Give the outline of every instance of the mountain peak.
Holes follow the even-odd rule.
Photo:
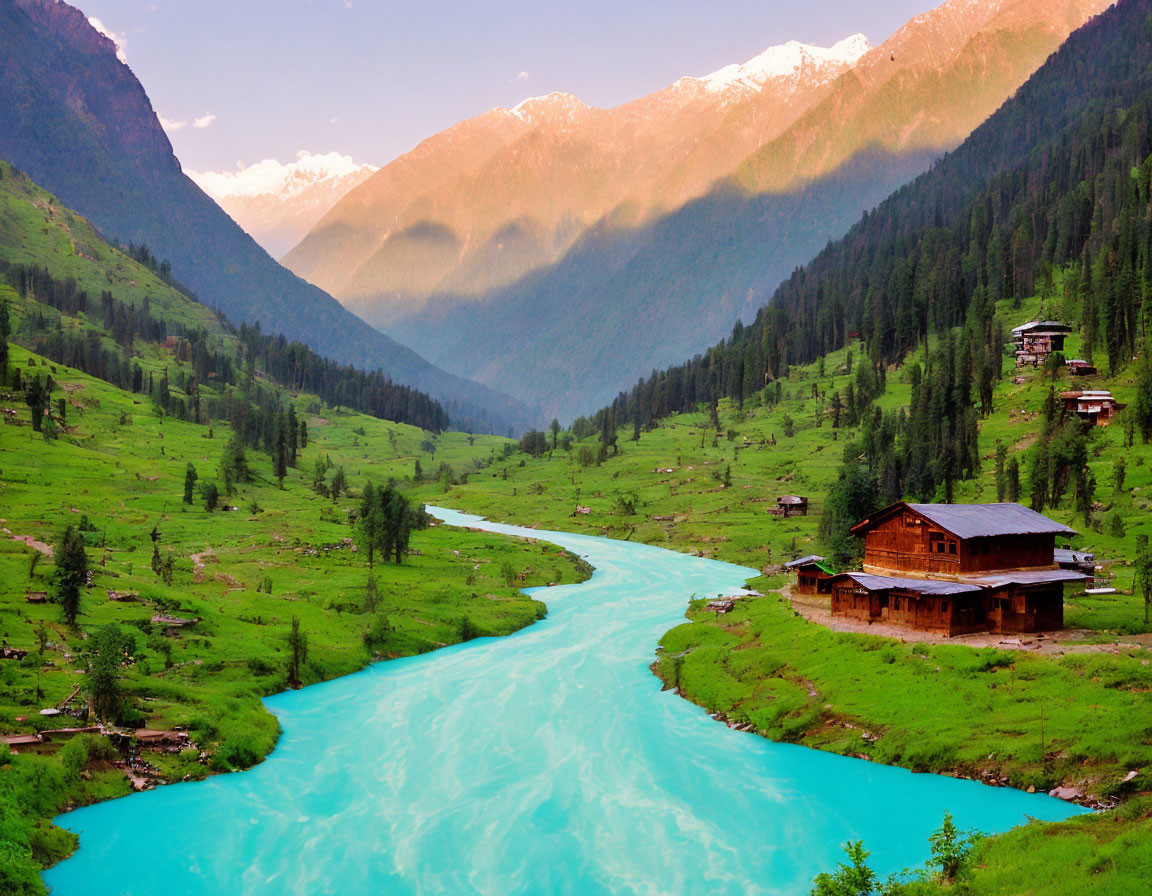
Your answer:
[[[248,166],[237,165],[236,170],[213,172],[186,172],[204,191],[217,200],[233,197],[249,197],[270,194],[295,195],[310,186],[321,183],[353,179],[358,183],[377,170],[375,166],[357,163],[349,156],[334,152],[315,154],[301,149],[291,163],[283,163],[273,159],[266,159]]]
[[[731,64],[700,78],[686,77],[676,83],[681,86],[697,85],[710,92],[721,93],[734,89],[755,92],[772,80],[794,76],[806,68],[844,70],[855,64],[872,47],[865,35],[857,33],[838,42],[829,48],[818,47],[793,40],[781,45],[771,47],[744,64]]]
[[[545,95],[527,98],[508,111],[528,124],[539,124],[547,120],[561,120],[570,122],[577,117],[586,113],[592,109],[574,95],[562,92],[553,92]]]

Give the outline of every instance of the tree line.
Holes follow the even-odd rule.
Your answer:
[[[173,348],[174,360],[190,364],[192,375],[181,380],[188,395],[176,398],[163,389],[155,398],[167,413],[199,422],[199,388],[207,382],[219,389],[255,379],[258,374],[289,390],[313,392],[331,406],[344,406],[374,416],[438,432],[449,426],[448,414],[436,400],[414,388],[394,383],[380,371],[368,372],[325,359],[303,344],[263,333],[259,325],[233,327],[221,314],[215,313],[226,333],[239,339],[234,356],[203,328],[193,328],[154,314],[147,298],[139,305],[118,300],[108,291],[103,291],[95,304],[73,278],[55,278],[46,267],[0,261],[0,274],[24,298],[35,300],[23,324],[22,338],[51,361],[73,367],[128,391],[153,396],[155,384],[134,360],[134,341],[163,344],[172,336],[179,340]],[[116,346],[107,347],[96,330],[65,330],[42,305],[74,318],[84,315],[90,322],[101,324]]]

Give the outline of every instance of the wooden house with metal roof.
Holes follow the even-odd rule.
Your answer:
[[[1076,415],[1096,426],[1109,426],[1118,412],[1124,409],[1126,405],[1118,402],[1109,390],[1074,390],[1060,393],[1066,411]]]
[[[1022,367],[1027,365],[1038,366],[1042,365],[1050,354],[1063,351],[1065,342],[1072,328],[1060,322],[1035,320],[1012,329],[1012,334],[1015,345],[1016,367]]]
[[[793,571],[797,574],[797,583],[794,593],[807,594],[826,594],[831,592],[830,581],[835,574],[834,570],[826,562],[824,557],[817,555],[808,555],[783,564],[785,569]]]
[[[831,580],[832,613],[950,635],[978,632],[1031,632],[1061,628],[1063,624],[1063,584],[1087,579],[1082,572],[1060,569],[1054,558],[1056,536],[1076,534],[1072,529],[1018,504],[950,505],[897,502],[857,524],[851,532],[865,539],[864,572],[838,575]]]

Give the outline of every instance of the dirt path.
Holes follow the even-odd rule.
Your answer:
[[[1089,630],[1063,630],[1033,634],[1011,635],[977,633],[952,637],[926,632],[915,631],[880,623],[868,623],[853,619],[831,616],[830,599],[827,595],[793,595],[789,586],[778,592],[791,603],[793,609],[806,619],[834,631],[875,635],[897,639],[903,643],[940,644],[960,645],[976,648],[994,648],[1006,650],[1025,650],[1036,653],[1055,655],[1078,653],[1119,653],[1140,650],[1152,649],[1152,635],[1126,635],[1108,643],[1084,643],[1100,634]]]
[[[23,543],[35,549],[45,556],[49,557],[53,557],[55,551],[53,547],[35,539],[31,536],[25,535],[12,535],[13,540]]]
[[[194,583],[203,583],[205,580],[204,569],[207,562],[219,562],[211,548],[209,548],[202,552],[189,555],[194,565]]]

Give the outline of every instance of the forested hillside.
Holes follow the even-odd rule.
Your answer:
[[[183,294],[172,281],[170,264],[156,259],[148,247],[131,245],[123,252],[107,244],[86,220],[62,205],[5,162],[0,162],[0,278],[29,303],[11,338],[45,356],[137,394],[154,396],[165,411],[182,419],[234,418],[246,404],[236,386],[263,405],[280,404],[267,385],[316,394],[334,406],[345,405],[367,414],[436,431],[447,428],[449,417],[438,402],[377,372],[371,374],[327,360],[302,343],[262,333],[259,325],[234,328],[225,317]],[[170,380],[163,359],[142,366],[141,357],[155,356],[161,346],[173,362],[188,361],[188,374],[179,374],[176,362]],[[243,412],[253,427],[261,417]]]
[[[1125,0],[1077,32],[1010,101],[960,147],[931,170],[893,195],[783,284],[749,327],[737,326],[731,338],[685,364],[653,375],[614,403],[611,412],[617,421],[647,421],[726,396],[740,400],[787,374],[790,365],[809,362],[860,337],[876,375],[936,334],[967,322],[981,334],[970,342],[974,352],[998,336],[988,332],[991,305],[1000,297],[1024,297],[1037,288],[1045,299],[1044,312],[1077,322],[1085,339],[1085,353],[1119,369],[1142,347],[1152,273],[1149,263],[1152,163],[1152,6],[1145,0]]]
[[[459,423],[485,431],[500,431],[530,422],[525,407],[498,392],[446,373],[344,310],[332,297],[282,268],[184,174],[141,83],[117,57],[112,41],[98,33],[77,8],[52,0],[15,0],[0,6],[0,156],[28,173],[36,182],[93,222],[109,240],[148,245],[157,256],[170,260],[175,278],[195,291],[206,305],[223,310],[233,321],[261,325],[264,332],[304,342],[324,356],[371,371],[381,370],[390,377],[436,396]]]

